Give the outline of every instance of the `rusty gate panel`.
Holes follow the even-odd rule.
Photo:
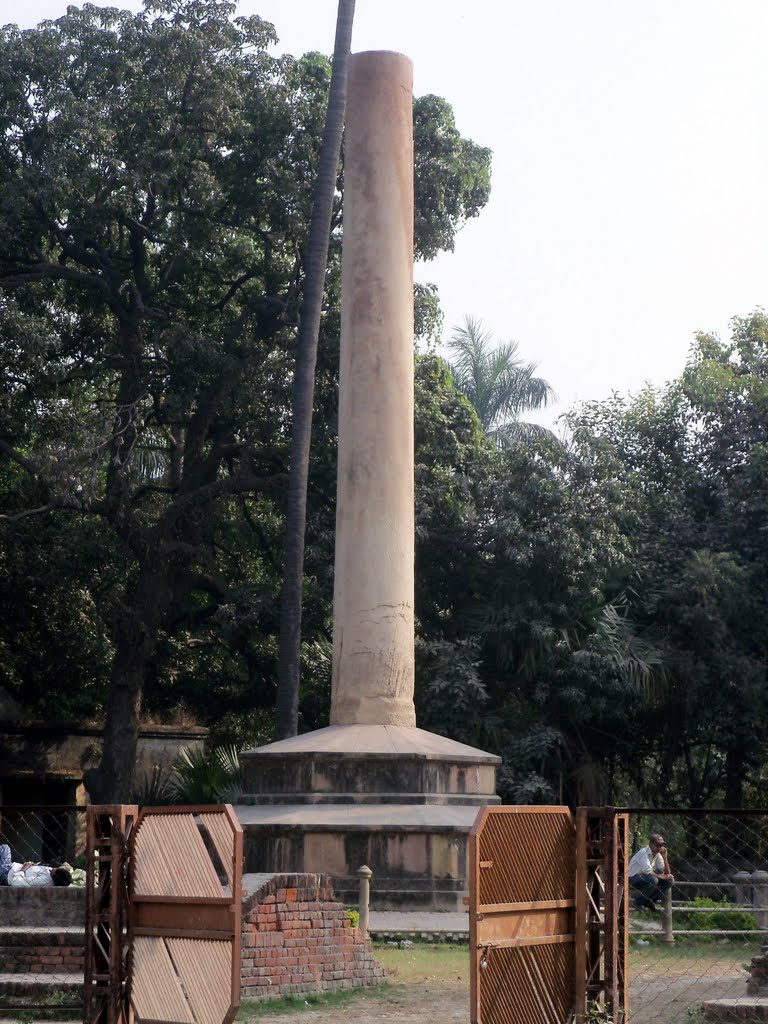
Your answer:
[[[132,833],[130,846],[128,938],[131,952],[128,995],[135,1022],[176,1022],[180,1024],[228,1024],[236,1014],[240,999],[242,830],[231,806],[147,808],[141,812]]]
[[[471,1022],[475,1024],[565,1024],[573,1020],[575,991],[575,825],[568,807],[505,806],[481,808],[470,835],[470,940],[474,961],[471,973]]]
[[[125,995],[127,980],[126,948],[124,935],[127,916],[127,894],[124,872],[127,843],[134,823],[138,815],[138,807],[131,805],[91,805],[87,812],[86,867],[86,911],[84,1017],[85,1024],[125,1024],[128,1018]]]

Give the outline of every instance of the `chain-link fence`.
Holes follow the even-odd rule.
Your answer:
[[[43,864],[55,867],[64,864],[70,868],[73,882],[70,886],[0,886],[0,1018],[27,1020],[32,1016],[36,1019],[82,1019],[85,918],[84,860],[86,836],[86,808],[73,806],[4,806],[0,807],[0,843],[9,845],[14,862]]]
[[[669,867],[675,879],[671,890],[660,898],[655,909],[637,909],[644,901],[632,887],[629,893],[630,966],[630,1024],[688,1024],[712,1022],[768,1020],[768,902],[768,812],[719,812],[672,809],[633,811],[630,818],[631,853],[646,845],[652,833],[663,835],[668,851]]]

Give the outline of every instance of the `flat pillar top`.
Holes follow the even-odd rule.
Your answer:
[[[402,757],[475,764],[498,765],[502,759],[498,756],[415,727],[384,725],[368,725],[354,724],[331,726],[305,734],[267,744],[243,755],[272,756],[345,755],[356,756]]]

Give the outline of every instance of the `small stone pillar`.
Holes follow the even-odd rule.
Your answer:
[[[414,727],[414,488],[413,303],[413,181],[412,62],[402,54],[375,51],[353,54],[350,60],[345,134],[344,205],[337,495],[331,726],[372,725]]]
[[[675,940],[673,932],[672,909],[672,889],[670,888],[665,891],[663,898],[662,915],[662,937],[661,941],[666,944],[674,944]]]
[[[752,902],[751,877],[751,873],[747,871],[743,870],[735,873],[732,877],[734,885],[734,902],[741,905],[750,906]]]
[[[359,903],[359,918],[358,927],[367,937],[369,927],[370,882],[373,873],[367,865],[363,865],[358,869],[356,873],[359,879],[360,888]]]
[[[757,926],[760,929],[768,930],[768,871],[760,870],[756,870],[751,873],[752,893],[752,904]]]

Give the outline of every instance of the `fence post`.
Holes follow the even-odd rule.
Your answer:
[[[768,929],[768,872],[763,870],[756,870],[751,873],[752,889],[752,903],[758,929]]]
[[[370,880],[373,874],[370,868],[364,865],[357,869],[356,873],[360,881],[359,902],[359,920],[358,927],[367,937],[369,924]]]
[[[668,888],[664,894],[663,898],[662,919],[662,942],[668,944],[674,944],[675,940],[673,932],[672,915],[672,889]]]
[[[743,905],[751,905],[752,901],[751,884],[751,875],[749,871],[742,870],[737,872],[731,877],[734,884],[734,902]]]

